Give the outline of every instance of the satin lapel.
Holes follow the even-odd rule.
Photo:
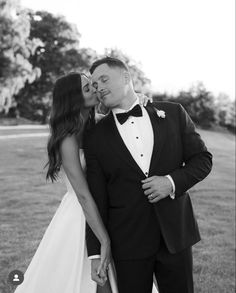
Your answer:
[[[115,123],[115,121],[112,113],[112,111],[106,119],[106,122],[104,126],[106,127],[106,143],[110,145],[112,148],[115,154],[116,154],[123,160],[139,173],[142,177],[144,175],[143,171],[140,168],[132,156],[125,144],[121,136],[120,135]]]
[[[154,167],[156,166],[160,157],[163,146],[167,136],[167,125],[166,118],[162,118],[157,116],[156,108],[153,106],[147,106],[145,107],[149,115],[152,125],[154,137],[154,142],[152,155],[150,165],[149,172],[149,176],[153,176]]]

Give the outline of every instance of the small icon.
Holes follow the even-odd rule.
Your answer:
[[[18,275],[16,274],[15,273],[13,281],[15,282],[16,280],[17,282],[20,281]]]
[[[14,285],[18,285],[22,283],[24,280],[24,274],[19,270],[14,270],[10,272],[8,276],[8,282]]]

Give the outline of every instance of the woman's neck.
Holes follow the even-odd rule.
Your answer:
[[[81,110],[81,113],[83,117],[85,122],[88,120],[90,111],[91,111],[91,108],[83,108],[85,109]]]

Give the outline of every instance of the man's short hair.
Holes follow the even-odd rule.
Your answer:
[[[89,71],[90,71],[91,75],[94,72],[97,67],[103,64],[107,64],[110,68],[115,67],[121,68],[129,72],[129,70],[127,66],[124,62],[119,59],[112,57],[108,57],[108,56],[101,59],[99,59],[93,63]]]

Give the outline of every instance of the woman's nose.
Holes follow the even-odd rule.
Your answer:
[[[91,86],[91,91],[92,93],[96,93],[97,92],[97,88],[96,88],[93,86]]]

